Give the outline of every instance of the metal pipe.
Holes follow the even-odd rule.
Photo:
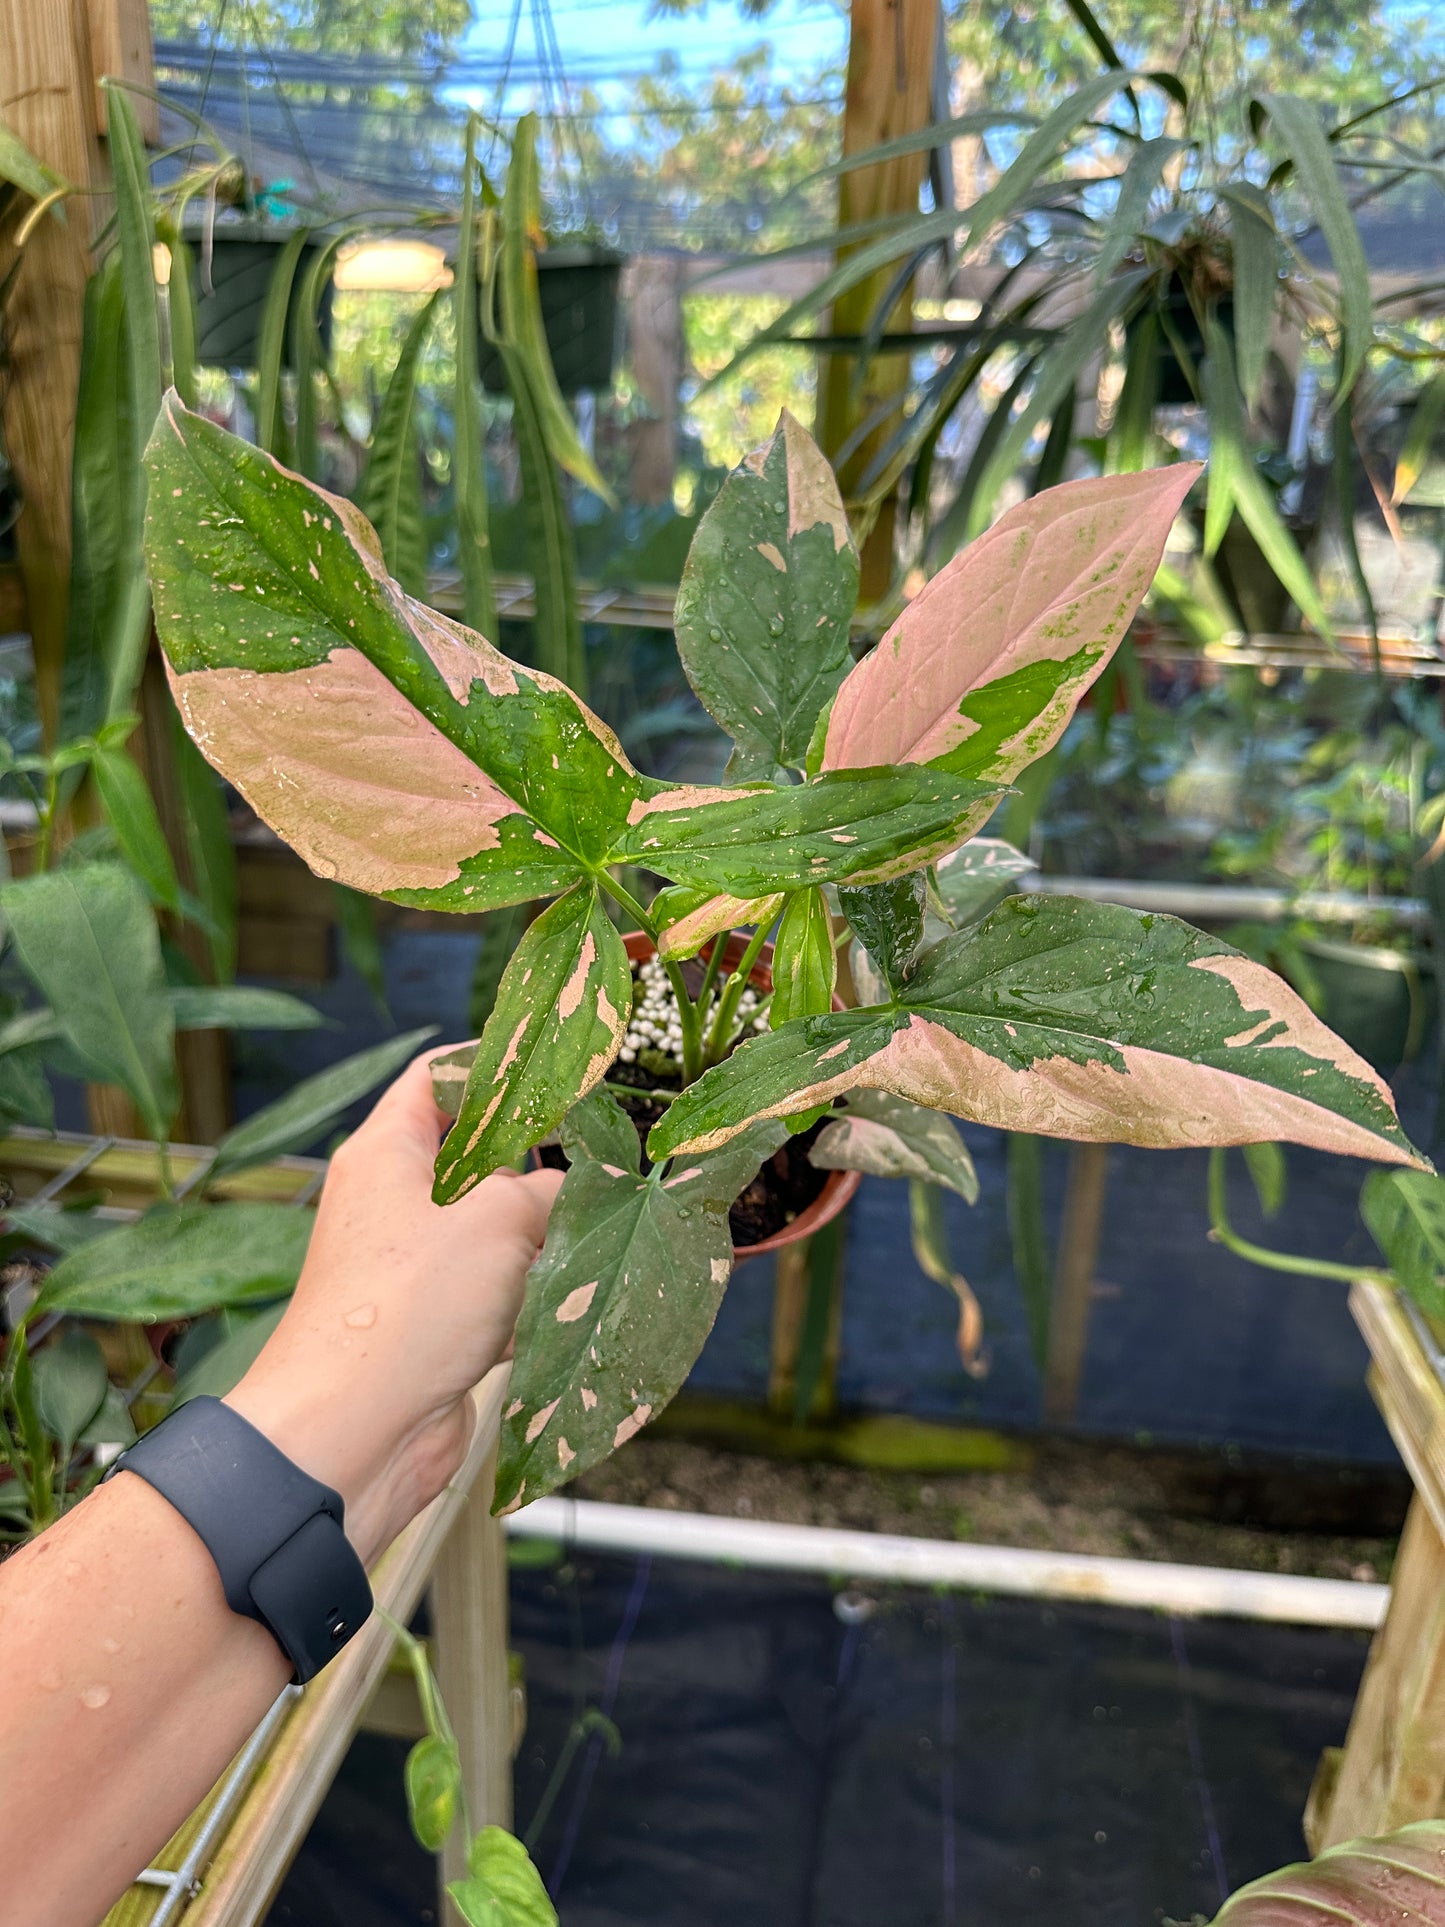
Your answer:
[[[1036,874],[1024,878],[1022,888],[1035,893],[1068,895],[1117,904],[1142,911],[1219,921],[1246,920],[1268,921],[1293,916],[1328,922],[1350,922],[1373,915],[1383,915],[1410,927],[1426,928],[1430,919],[1429,907],[1422,899],[1407,897],[1369,897],[1343,892],[1296,894],[1266,887],[1201,884]]]
[[[1374,1630],[1383,1621],[1390,1589],[1370,1583],[944,1541],[869,1532],[750,1520],[556,1497],[540,1499],[506,1520],[508,1532],[517,1538],[552,1539],[588,1551],[653,1555],[741,1565],[756,1570],[811,1572],[834,1577],[1047,1598],[1183,1614]]]

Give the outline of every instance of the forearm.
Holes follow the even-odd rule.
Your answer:
[[[0,1927],[92,1927],[214,1783],[285,1684],[291,1669],[272,1636],[259,1623],[229,1611],[215,1566],[201,1541],[170,1504],[137,1477],[124,1475],[97,1490],[61,1522],[0,1566],[0,1630],[5,1672],[0,1742]]]

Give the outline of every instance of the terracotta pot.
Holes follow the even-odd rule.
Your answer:
[[[857,1191],[862,1176],[859,1172],[827,1172],[824,1187],[816,1199],[791,1222],[764,1241],[734,1249],[735,1263],[776,1251],[807,1238],[838,1216]],[[772,990],[771,962],[773,945],[766,944],[750,976],[751,986],[765,993]],[[656,949],[651,939],[639,931],[624,934],[624,942],[630,961],[640,963],[651,957]],[[722,968],[730,972],[741,960],[747,943],[735,934],[729,937],[723,951]],[[834,997],[834,1009],[840,1011],[847,1007]],[[711,946],[704,946],[703,957],[711,956]]]

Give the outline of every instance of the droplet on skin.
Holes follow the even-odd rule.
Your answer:
[[[106,1636],[102,1641],[103,1650],[112,1655],[118,1655],[122,1650],[122,1642],[111,1636]]]
[[[346,1313],[344,1321],[347,1326],[358,1329],[370,1328],[376,1324],[378,1313],[375,1303],[368,1303],[355,1307]]]
[[[83,1688],[80,1695],[81,1704],[90,1710],[97,1710],[105,1706],[111,1699],[113,1689],[107,1684],[97,1682]]]
[[[55,1692],[59,1690],[61,1683],[60,1675],[57,1669],[49,1668],[37,1674],[37,1683],[44,1692]]]

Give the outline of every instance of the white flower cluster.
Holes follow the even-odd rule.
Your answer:
[[[661,963],[655,956],[638,965],[636,973],[642,993],[635,1003],[618,1058],[624,1063],[636,1062],[641,1052],[651,1049],[681,1065],[683,1054],[681,1019],[676,996]],[[759,997],[750,985],[739,999],[737,1015],[739,1030],[767,1028],[767,1013],[758,1014]]]

